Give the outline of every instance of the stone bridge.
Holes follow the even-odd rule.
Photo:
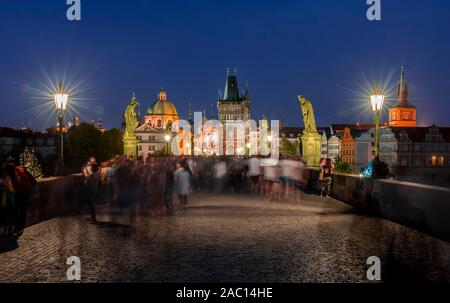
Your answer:
[[[386,181],[361,180],[354,176],[341,175],[342,179],[335,179],[334,194],[345,202],[332,198],[320,198],[314,193],[302,192],[299,200],[291,201],[281,200],[275,202],[251,195],[215,195],[207,193],[194,193],[190,199],[188,208],[177,207],[172,213],[162,210],[140,211],[135,222],[131,221],[127,213],[115,214],[106,206],[99,206],[99,224],[86,223],[87,210],[80,208],[80,176],[74,176],[45,180],[38,185],[29,218],[30,225],[19,239],[0,239],[0,282],[67,282],[67,257],[76,256],[81,260],[81,282],[367,282],[368,258],[375,255],[381,259],[381,277],[384,282],[439,281],[450,282],[450,246],[448,242],[446,226],[440,221],[440,214],[450,200],[437,201],[446,195],[445,189],[433,188],[412,189],[410,184],[396,184]],[[395,195],[404,195],[403,199],[394,200]],[[407,192],[403,192],[402,186],[408,187]]]

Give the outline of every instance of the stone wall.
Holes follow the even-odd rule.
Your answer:
[[[332,192],[333,197],[357,208],[372,212],[390,220],[417,228],[436,235],[446,240],[450,240],[450,190],[449,188],[392,180],[374,180],[370,178],[362,178],[356,175],[340,174],[335,174],[333,179]],[[318,190],[320,186],[318,180],[318,170],[311,170],[310,186]]]
[[[28,214],[27,225],[31,225],[59,216],[63,215],[80,208],[81,195],[82,191],[82,178],[81,174],[76,174],[63,177],[46,178],[38,180],[37,186],[34,190]]]

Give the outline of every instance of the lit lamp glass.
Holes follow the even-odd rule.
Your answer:
[[[54,98],[56,109],[60,111],[65,111],[67,106],[68,100],[69,95],[66,93],[65,92],[63,83],[60,83],[59,87],[56,93],[54,94]]]
[[[370,97],[371,101],[372,109],[374,112],[378,112],[382,110],[384,104],[385,96],[382,94],[382,90],[380,86],[379,85],[375,85],[373,89],[373,93]]]
[[[169,135],[165,135],[164,139],[165,139],[166,142],[169,142],[171,138],[171,136]]]

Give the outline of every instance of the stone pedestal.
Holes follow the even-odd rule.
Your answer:
[[[137,157],[137,147],[138,141],[136,137],[125,137],[123,138],[124,146],[124,155],[129,157],[132,156],[135,160]]]
[[[320,163],[321,153],[321,136],[317,133],[305,133],[301,136],[302,148],[302,157],[306,162],[308,167],[319,167]]]

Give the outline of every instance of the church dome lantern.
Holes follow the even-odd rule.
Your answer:
[[[176,108],[173,103],[170,102],[167,98],[167,94],[164,90],[160,90],[157,100],[148,108],[147,113],[145,117],[145,123],[149,124],[153,127],[158,128],[166,128],[168,123],[172,123],[178,120],[178,114]]]

